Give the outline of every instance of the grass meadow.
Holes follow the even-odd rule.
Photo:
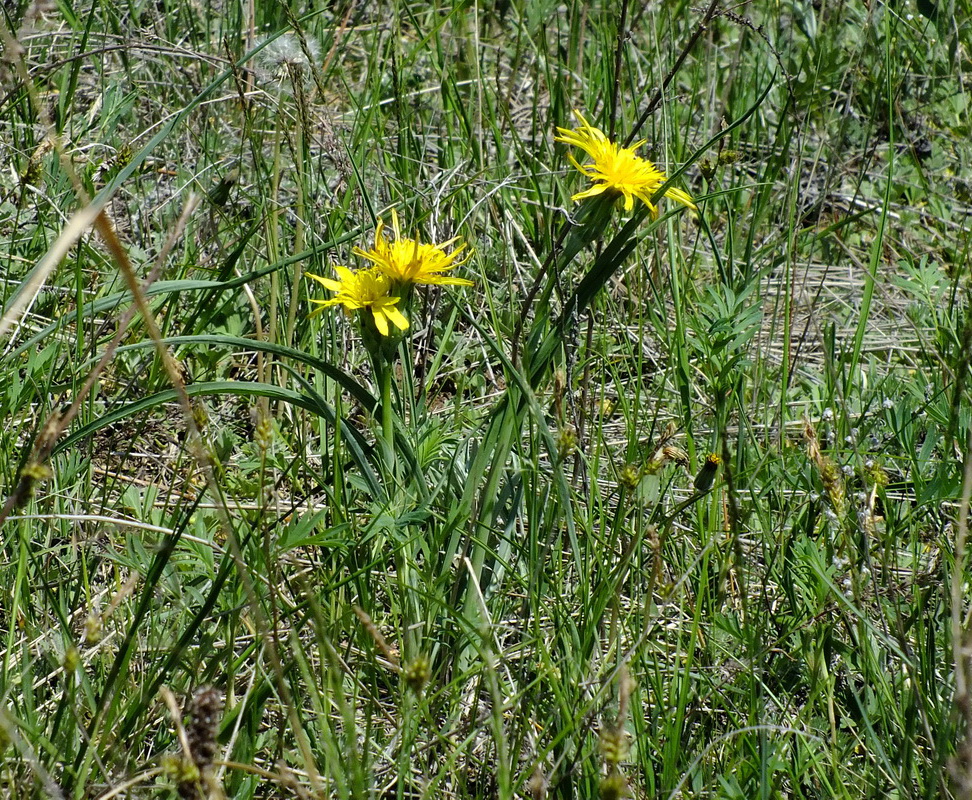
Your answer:
[[[968,518],[972,482],[972,239],[972,8],[967,0],[791,0],[711,3],[554,0],[340,0],[306,3],[155,0],[10,0],[0,17],[0,796],[14,798],[354,798],[725,798],[972,798],[972,651]],[[570,138],[583,124],[602,131],[604,153],[632,153],[661,172],[639,196],[599,182]],[[397,256],[445,259],[415,285],[367,268],[400,244]]]

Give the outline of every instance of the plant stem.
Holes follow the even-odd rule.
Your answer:
[[[387,479],[393,480],[395,475],[394,422],[394,414],[391,401],[392,387],[392,363],[385,363],[381,371],[380,383],[382,428],[381,433],[381,446]]]

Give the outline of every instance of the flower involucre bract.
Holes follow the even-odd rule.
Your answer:
[[[391,218],[396,240],[389,242],[383,238],[384,225],[380,220],[376,228],[374,246],[371,250],[353,249],[355,254],[373,263],[377,269],[394,283],[408,285],[450,285],[473,286],[472,281],[443,274],[468,260],[469,254],[461,260],[455,260],[466,247],[462,245],[447,253],[445,249],[458,240],[458,236],[441,244],[422,243],[418,239],[402,238],[399,227],[397,215],[393,209]]]
[[[339,279],[335,280],[308,273],[304,275],[322,284],[326,288],[336,293],[335,297],[326,300],[310,299],[310,302],[322,306],[312,314],[320,313],[324,307],[342,305],[349,314],[357,310],[368,309],[372,314],[376,328],[384,336],[389,336],[389,321],[400,330],[408,329],[408,320],[396,306],[400,301],[400,297],[389,295],[391,283],[388,277],[375,267],[357,272],[338,265],[335,269]]]
[[[636,197],[647,205],[654,219],[658,217],[658,209],[652,202],[652,196],[667,179],[664,173],[656,167],[654,163],[635,154],[635,150],[646,142],[641,140],[626,148],[613,142],[599,129],[589,124],[579,111],[574,110],[574,114],[580,122],[580,126],[573,130],[558,127],[555,140],[580,148],[590,156],[591,163],[581,164],[569,153],[568,158],[577,169],[594,182],[591,187],[572,196],[573,200],[577,201],[609,191],[618,193],[624,197],[624,208],[629,212],[632,208]],[[675,187],[667,189],[664,195],[692,209],[698,210],[690,195]]]

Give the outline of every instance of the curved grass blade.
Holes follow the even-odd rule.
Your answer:
[[[240,396],[257,396],[288,403],[327,418],[329,413],[333,416],[333,411],[326,407],[322,409],[317,399],[289,390],[264,383],[231,381],[193,383],[184,387],[190,397],[228,394]],[[177,401],[178,396],[175,390],[164,390],[114,410],[74,432],[54,447],[52,454],[57,454],[75,445],[98,431],[143,412]],[[359,448],[350,448],[358,466],[366,473],[371,470],[367,458]],[[342,420],[340,424],[344,433],[350,437],[352,428]]]
[[[165,124],[158,131],[146,145],[134,155],[130,160],[87,205],[75,212],[65,229],[45,255],[22,281],[19,287],[9,299],[0,319],[0,337],[27,304],[30,295],[39,291],[50,274],[57,266],[72,245],[95,220],[122,185],[140,168],[151,153],[186,119],[201,105],[211,98],[219,87],[235,74],[254,54],[267,45],[268,40],[247,53],[235,64],[222,72]]]
[[[377,473],[371,468],[371,456],[375,451],[373,447],[367,443],[360,431],[340,419],[344,443],[350,451],[355,462],[361,470],[371,490],[376,497],[387,497]],[[289,365],[281,364],[300,384],[307,396],[313,399],[320,409],[319,415],[324,417],[332,426],[338,424],[338,419],[333,409],[308,381]]]
[[[132,620],[105,680],[103,689],[96,703],[94,716],[85,735],[81,739],[73,770],[66,773],[66,788],[70,794],[72,787],[72,779],[78,779],[83,786],[86,766],[91,760],[89,748],[95,733],[109,716],[118,698],[115,685],[127,668],[135,649],[137,634],[144,620],[149,613],[155,600],[155,589],[173,552],[190,520],[202,496],[201,492],[194,501],[187,504],[181,518],[170,535],[165,536],[146,574],[142,592]]]
[[[202,623],[210,617],[225,583],[235,565],[235,561],[230,553],[226,552],[223,557],[217,574],[210,587],[204,602],[168,653],[155,675],[148,683],[148,688],[144,696],[155,697],[159,689],[171,671],[178,663],[184,652],[193,642]],[[119,738],[122,742],[131,734],[140,712],[144,712],[144,700],[140,697],[135,697],[129,704],[118,727]],[[255,529],[251,528],[245,534],[240,544],[241,549],[245,548]]]
[[[378,399],[352,377],[342,370],[323,360],[291,347],[230,335],[197,335],[166,337],[161,340],[164,344],[176,346],[191,344],[205,344],[239,348],[245,350],[257,350],[307,364],[338,384],[371,414],[377,413]],[[118,347],[117,353],[131,350],[151,348],[155,346],[151,340]]]
[[[209,291],[220,292],[237,288],[290,265],[296,261],[308,258],[316,251],[308,249],[241,276],[222,281],[195,279],[185,279],[156,282],[143,291],[147,298],[163,295],[197,291]],[[76,310],[62,316],[39,331],[11,352],[7,358],[15,358],[66,325],[68,321],[78,319]],[[86,304],[79,314],[83,318],[94,316],[111,310],[124,303],[132,302],[131,292],[124,291],[115,293]],[[330,244],[337,245],[354,237],[349,234],[336,239]]]

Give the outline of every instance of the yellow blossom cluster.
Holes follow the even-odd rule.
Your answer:
[[[613,142],[599,129],[591,125],[580,112],[574,110],[580,125],[574,130],[559,128],[555,141],[572,145],[586,152],[591,158],[591,163],[581,164],[572,155],[568,155],[569,161],[583,174],[593,180],[593,185],[586,190],[573,195],[572,199],[577,201],[607,192],[615,193],[622,197],[625,210],[631,211],[636,197],[646,204],[654,219],[658,217],[658,210],[652,201],[653,196],[667,179],[665,174],[651,161],[636,155],[635,150],[644,144],[645,140],[636,141],[631,147],[624,147]],[[665,191],[664,196],[680,203],[693,210],[698,210],[689,194],[672,186]]]
[[[307,273],[307,277],[317,281],[336,294],[333,298],[322,300],[314,299],[310,301],[323,307],[341,305],[349,314],[365,309],[370,310],[376,329],[384,336],[389,336],[391,329],[389,323],[402,331],[407,329],[409,322],[399,307],[402,296],[414,285],[472,285],[471,281],[444,274],[465,262],[469,258],[457,259],[466,246],[462,245],[449,251],[445,249],[457,242],[455,238],[440,244],[424,243],[417,239],[402,237],[397,216],[393,209],[392,224],[395,237],[391,243],[384,238],[384,224],[379,220],[375,233],[374,246],[367,250],[355,248],[354,254],[370,262],[373,266],[356,272],[344,266],[336,266],[337,280]]]
[[[449,250],[459,239],[454,238],[439,244],[401,236],[397,214],[392,210],[393,241],[386,240],[384,223],[380,220],[375,229],[374,245],[369,249],[354,248],[354,254],[372,265],[357,272],[343,266],[336,267],[337,280],[306,273],[309,277],[335,293],[331,299],[310,301],[322,307],[341,306],[350,314],[365,310],[370,311],[376,329],[383,336],[407,329],[409,323],[402,307],[402,300],[414,285],[441,285],[472,286],[472,281],[446,274],[469,259],[469,252],[459,259],[466,246],[461,244]],[[641,140],[628,147],[613,142],[604,132],[590,124],[579,111],[573,111],[579,123],[575,129],[558,128],[555,140],[578,148],[590,157],[589,163],[582,163],[569,154],[568,159],[585,176],[591,179],[593,185],[571,197],[575,202],[601,195],[616,196],[628,212],[632,209],[636,198],[645,204],[654,219],[660,213],[653,199],[668,178],[652,161],[636,155],[635,150],[646,142]],[[678,188],[668,187],[662,195],[694,210],[698,209],[690,195]]]

